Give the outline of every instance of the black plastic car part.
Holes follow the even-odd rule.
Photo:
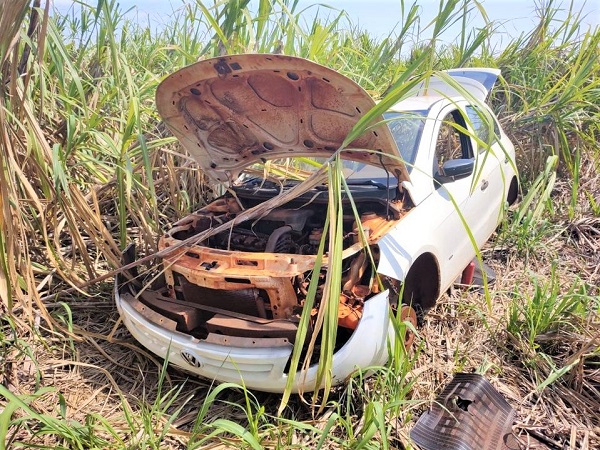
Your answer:
[[[428,411],[421,416],[409,435],[423,450],[510,450],[519,448],[512,434],[512,428],[515,412],[502,396],[492,386],[482,375],[476,374],[458,373],[447,386]]]

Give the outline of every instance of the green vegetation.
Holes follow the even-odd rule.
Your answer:
[[[456,371],[484,371],[518,412],[517,433],[527,438],[527,429],[535,428],[551,442],[569,442],[572,448],[600,447],[600,290],[600,143],[600,29],[584,30],[576,10],[558,22],[556,3],[546,1],[535,29],[512,40],[499,54],[489,44],[498,24],[471,31],[467,24],[469,15],[486,15],[476,0],[444,1],[434,23],[419,23],[419,7],[404,3],[397,33],[379,41],[351,24],[343,12],[307,23],[295,0],[261,0],[253,11],[248,0],[221,1],[209,6],[198,2],[176,12],[159,31],[128,19],[115,0],[101,0],[94,6],[77,3],[67,16],[52,16],[48,7],[31,10],[29,0],[14,0],[0,4],[0,268],[0,449],[34,445],[43,448],[199,448],[220,443],[236,448],[395,448],[411,446],[408,433],[418,416]],[[133,239],[145,255],[156,252],[156,232],[213,196],[213,189],[164,128],[155,110],[154,92],[162,77],[201,58],[240,52],[277,52],[305,57],[340,71],[383,100],[372,118],[402,96],[416,77],[454,66],[488,66],[501,68],[503,77],[490,100],[517,149],[524,196],[482,256],[499,274],[495,285],[487,287],[487,300],[477,293],[460,291],[446,295],[425,319],[413,351],[407,352],[398,344],[388,366],[371,368],[372,377],[358,371],[348,384],[309,399],[253,393],[232,384],[212,385],[167,367],[135,343],[118,320],[111,294],[110,272],[118,266],[121,249]],[[332,206],[345,185],[334,160],[330,174]],[[323,307],[321,319],[326,342],[332,343],[335,314]],[[454,44],[442,44],[439,35],[453,23],[463,24]],[[339,271],[331,270],[331,286],[339,286]],[[324,375],[328,358],[325,345],[321,346]],[[407,325],[396,321],[399,337]],[[339,230],[331,216],[330,233]]]

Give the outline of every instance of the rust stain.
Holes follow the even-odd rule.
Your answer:
[[[157,105],[160,113],[171,130],[203,168],[222,181],[227,170],[235,177],[243,167],[262,158],[271,159],[286,157],[291,152],[305,156],[327,156],[338,149],[349,131],[360,118],[375,105],[373,99],[355,83],[332,70],[302,59],[277,55],[234,55],[226,57],[203,61],[183,69],[164,80],[157,91]],[[351,148],[368,150],[352,153],[354,159],[379,165],[381,159],[371,151],[380,150],[387,154],[398,155],[396,144],[386,126],[381,126],[362,136],[352,143]],[[403,164],[385,156],[382,159],[392,173],[399,173],[408,181],[408,175]]]

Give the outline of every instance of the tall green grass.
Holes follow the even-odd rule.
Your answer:
[[[0,333],[0,360],[16,352],[24,356],[27,339],[52,349],[56,338],[63,337],[68,358],[76,358],[77,341],[69,340],[83,332],[69,317],[48,312],[49,305],[72,299],[62,293],[68,288],[82,298],[98,292],[109,300],[110,287],[89,286],[89,281],[118,267],[121,248],[134,239],[145,255],[156,251],[156,236],[165,225],[206,201],[214,190],[166,131],[155,111],[154,92],[162,77],[197,60],[229,53],[274,52],[307,57],[351,77],[382,102],[349,135],[347,143],[364,131],[381,112],[401,98],[419,78],[440,69],[463,66],[496,66],[504,74],[490,101],[518,149],[519,167],[526,191],[523,204],[507,228],[512,244],[531,254],[542,246],[543,235],[531,231],[563,214],[567,221],[577,219],[582,203],[598,202],[594,185],[580,183],[584,165],[599,161],[598,134],[600,96],[599,29],[583,30],[578,12],[572,10],[564,21],[556,21],[558,4],[549,1],[539,11],[539,26],[511,41],[501,53],[495,55],[490,43],[498,25],[488,19],[480,2],[464,0],[441,1],[436,19],[428,25],[420,22],[418,5],[402,2],[397,32],[379,40],[353,25],[344,13],[332,10],[328,19],[320,17],[307,24],[316,6],[304,12],[294,0],[260,0],[254,10],[248,0],[191,3],[175,13],[164,27],[154,29],[131,20],[114,0],[75,4],[67,15],[51,14],[48,7],[31,12],[26,1],[0,3],[0,67],[3,82],[0,93],[0,294],[3,317]],[[241,387],[224,384],[206,392],[190,429],[182,434],[192,449],[220,441],[240,448],[268,446],[283,448],[298,444],[298,433],[306,434],[306,446],[364,448],[386,446],[397,420],[408,421],[418,402],[411,397],[414,379],[409,376],[421,352],[406,353],[399,338],[386,368],[371,368],[375,375],[365,383],[366,368],[353,376],[343,392],[313,398],[323,412],[313,423],[298,417],[285,396],[278,414]],[[154,400],[142,400],[138,408],[123,400],[121,425],[107,422],[102,416],[89,415],[84,423],[71,421],[65,408],[40,412],[34,404],[53,394],[60,398],[60,387],[17,393],[1,386],[0,443],[16,444],[21,434],[38,443],[50,437],[63,448],[158,448],[179,432],[172,425],[188,404],[184,386],[161,386]],[[556,295],[556,285],[538,285],[530,303],[515,295],[506,327],[513,338],[530,348],[555,325],[569,320],[571,300],[589,297],[589,291]],[[337,313],[328,302],[320,314],[326,345],[322,346],[320,377],[326,384]],[[215,419],[208,412],[221,403],[225,391],[242,391],[241,420]],[[557,174],[574,181],[564,205],[552,206],[552,194]],[[330,202],[335,211],[344,184],[332,159]],[[455,22],[462,27],[454,42],[444,43],[440,35]],[[539,383],[559,381],[560,366],[541,373]],[[482,15],[488,25],[474,32],[468,26],[471,15]],[[339,271],[330,270],[331,297],[335,306]],[[339,232],[338,214],[332,215],[328,224],[332,237]],[[292,371],[301,363],[299,351],[293,355]],[[403,324],[395,323],[399,336],[403,335]]]

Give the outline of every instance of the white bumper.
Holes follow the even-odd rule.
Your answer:
[[[151,321],[135,308],[132,303],[122,298],[117,287],[115,287],[115,298],[120,315],[131,334],[151,352],[188,371],[206,378],[226,382],[243,383],[246,387],[262,391],[280,393],[284,391],[288,379],[285,369],[293,349],[293,344],[279,345],[271,347],[251,347],[252,339],[248,339],[249,346],[235,346],[216,344],[203,341],[181,332],[167,329]],[[389,307],[387,291],[377,295],[365,302],[363,315],[356,329],[349,340],[333,357],[333,384],[340,384],[357,368],[381,365],[386,362],[388,355],[388,337],[392,337],[394,332],[389,320]],[[313,365],[306,370],[296,373],[292,392],[315,390],[317,366]]]

